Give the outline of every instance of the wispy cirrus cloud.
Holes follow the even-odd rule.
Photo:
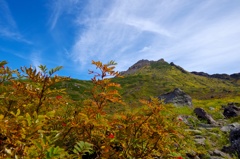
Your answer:
[[[157,60],[164,57],[168,62],[172,61],[191,71],[195,70],[200,71],[205,71],[209,73],[224,72],[230,73],[239,72],[240,54],[239,55],[240,45],[240,1],[236,0],[230,1],[232,2],[215,0],[208,1],[196,0],[191,1],[187,0],[175,0],[171,1],[167,0],[133,0],[129,1],[125,0],[117,0],[113,1],[101,0],[93,0],[85,4],[83,9],[79,10],[80,1],[68,1],[68,6],[62,2],[56,3],[54,12],[52,18],[51,28],[54,28],[60,16],[71,8],[75,18],[75,23],[78,30],[76,31],[75,42],[72,46],[72,50],[68,50],[73,61],[83,69],[85,69],[92,59],[106,62],[110,60],[115,60],[119,63],[118,70],[125,70],[135,62],[141,59]],[[74,8],[69,7],[74,4]]]
[[[49,8],[51,13],[48,21],[48,25],[50,26],[50,30],[53,30],[57,24],[59,20],[60,17],[61,19],[61,16],[65,16],[64,15],[73,13],[78,7],[80,0],[63,0],[65,1],[59,0],[54,0],[50,2],[52,3],[51,4]]]
[[[3,28],[7,28],[5,27],[10,26],[10,29],[16,29],[16,24],[13,18],[12,17],[11,13],[7,4],[5,1],[6,0],[0,0],[0,25]]]
[[[0,0],[0,37],[10,38],[11,39],[26,43],[31,44],[31,42],[27,40],[20,34],[18,30],[17,25],[13,17],[12,16],[11,12],[6,1],[4,0]]]
[[[12,17],[9,9],[7,3],[3,0],[1,0],[0,3],[0,16],[1,14],[0,19],[0,36],[9,37],[17,36],[15,35],[17,34],[12,31],[16,29],[16,25],[15,22]]]

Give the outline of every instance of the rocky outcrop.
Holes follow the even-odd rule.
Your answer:
[[[183,73],[187,73],[189,72],[185,70],[181,67],[177,65],[176,65],[172,62],[171,61],[170,65],[175,67],[181,71]]]
[[[190,73],[192,73],[193,74],[206,77],[210,77],[210,75],[206,73],[202,72],[198,72],[194,71]]]
[[[240,157],[240,129],[235,129],[230,132],[230,136],[229,138],[231,143],[231,147],[236,154],[237,152],[239,159]]]
[[[124,75],[125,75],[134,73],[141,68],[145,66],[147,66],[151,64],[151,62],[152,62],[154,61],[145,60],[143,59],[139,61],[130,67],[129,68],[127,71],[124,71],[119,74]]]
[[[171,103],[175,105],[176,106],[192,106],[192,98],[180,89],[178,88],[177,88],[172,92],[168,92],[170,93],[163,94],[158,97],[160,100],[164,100],[164,103]]]
[[[224,110],[223,115],[227,118],[235,117],[240,115],[240,108],[236,106],[236,103],[228,103],[228,105],[226,106],[224,106]]]
[[[218,123],[210,116],[212,115],[209,115],[206,111],[201,108],[196,108],[195,107],[194,112],[199,119],[205,120],[209,123],[207,124],[211,124],[215,125]]]
[[[160,59],[157,61],[152,61],[141,59],[143,60],[140,60],[136,63],[130,67],[129,67],[127,71],[123,71],[119,73],[122,75],[127,75],[132,74],[136,72],[140,69],[146,66],[154,65],[158,65],[160,67],[165,67],[165,65],[169,65],[170,66],[168,62],[167,63],[164,59]]]
[[[240,73],[233,73],[235,74],[231,74],[230,77],[236,79],[240,79]]]

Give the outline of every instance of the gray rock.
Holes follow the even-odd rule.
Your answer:
[[[184,131],[190,132],[196,135],[201,135],[202,133],[202,131],[198,130],[191,129],[187,129]]]
[[[215,156],[218,156],[226,158],[230,158],[231,157],[227,154],[219,150],[215,149],[213,152],[214,157]]]
[[[235,105],[237,104],[233,103],[230,103],[226,106],[225,106],[224,110],[223,115],[227,118],[235,117],[240,115],[240,108]]]
[[[195,137],[194,141],[198,144],[201,145],[205,145],[205,140],[206,140],[203,136],[199,135],[195,135],[194,137]]]
[[[239,148],[238,147],[239,155],[240,155],[240,128],[236,129],[234,129],[230,131],[229,139],[232,146],[233,145],[237,145]]]
[[[224,157],[216,156],[210,156],[210,159],[226,159]]]
[[[227,153],[234,153],[238,155],[238,158],[240,158],[240,128],[236,128],[236,129],[231,130],[229,135],[229,139],[231,144],[230,146],[225,146],[222,148],[222,152],[223,151]]]
[[[160,100],[164,100],[164,103],[172,103],[176,106],[192,106],[192,98],[184,92],[179,88],[175,88],[173,92],[168,92],[170,93],[163,94],[158,97]]]
[[[210,124],[217,125],[217,122],[210,116],[212,115],[209,115],[206,111],[201,108],[196,108],[195,107],[194,112],[200,120],[201,119],[202,119],[207,121],[209,125]]]
[[[213,107],[209,107],[209,110],[213,110],[212,111],[216,109]]]
[[[224,132],[229,132],[234,129],[240,128],[240,124],[238,123],[231,123],[231,124],[221,127],[221,129],[220,130]]]
[[[199,129],[201,130],[206,129],[210,130],[219,126],[211,124],[209,124],[199,123],[201,124],[198,124]]]

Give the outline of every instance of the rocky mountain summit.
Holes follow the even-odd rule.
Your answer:
[[[121,74],[123,75],[127,75],[135,73],[137,71],[142,68],[146,66],[150,66],[151,64],[160,63],[165,64],[169,64],[163,59],[161,59],[157,61],[151,61],[143,59],[141,60],[140,60],[136,63],[130,67],[129,68],[127,71],[122,71]]]

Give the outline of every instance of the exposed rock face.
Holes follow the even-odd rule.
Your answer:
[[[192,73],[193,74],[206,77],[210,77],[210,75],[206,73],[202,72],[198,72],[194,71],[190,73]]]
[[[227,118],[235,117],[240,115],[240,108],[235,105],[235,103],[229,103],[227,107],[224,108],[224,110],[223,115]]]
[[[151,62],[152,62],[154,61],[145,60],[143,59],[139,61],[130,67],[128,67],[130,68],[126,71],[121,72],[122,75],[131,74],[135,72],[139,69],[145,66],[147,66],[151,64]]]
[[[231,74],[230,77],[236,79],[240,79],[240,73],[233,73],[235,74]]]
[[[195,107],[194,112],[197,116],[199,119],[207,120],[208,124],[211,124],[216,125],[217,122],[210,116],[212,115],[209,115],[206,111],[201,108],[196,108]]]
[[[165,103],[172,103],[177,106],[192,106],[192,98],[180,89],[178,88],[177,87],[174,91],[169,93],[163,94],[158,97],[160,100],[164,100]]]

